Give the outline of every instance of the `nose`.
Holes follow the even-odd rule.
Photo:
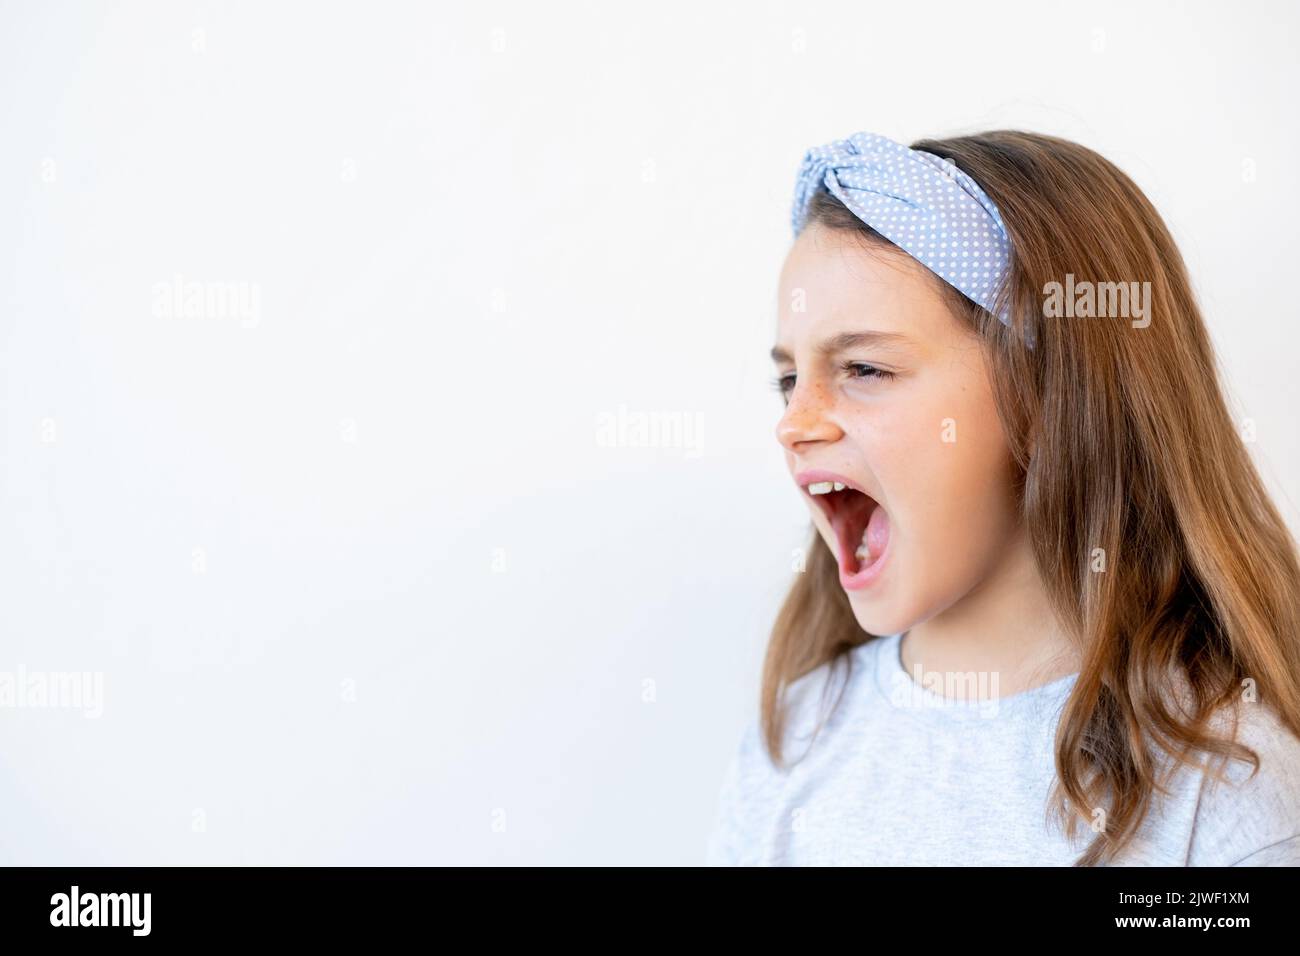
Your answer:
[[[805,384],[796,380],[789,402],[776,428],[776,438],[786,449],[793,452],[810,442],[833,442],[842,437],[843,432],[834,421],[822,387],[815,382]]]

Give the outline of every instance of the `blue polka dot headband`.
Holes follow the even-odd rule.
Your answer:
[[[999,210],[974,180],[948,159],[908,147],[875,133],[859,132],[847,138],[807,150],[796,183],[792,220],[795,237],[803,230],[809,202],[822,184],[858,217],[977,304],[993,313],[999,288],[1010,272],[1011,246]],[[1010,323],[1005,308],[996,315],[1005,325]]]

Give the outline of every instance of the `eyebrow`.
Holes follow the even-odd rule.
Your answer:
[[[823,341],[817,347],[817,353],[823,357],[830,356],[859,347],[871,347],[896,348],[903,345],[908,341],[906,337],[895,333],[865,331],[841,333]],[[778,363],[783,362],[792,363],[793,359],[789,352],[778,345],[773,348],[770,354],[773,361]]]

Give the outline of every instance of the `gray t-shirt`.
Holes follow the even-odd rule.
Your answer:
[[[1018,694],[990,700],[924,687],[904,668],[899,653],[900,635],[871,639],[850,652],[851,668],[837,708],[809,746],[831,670],[826,664],[790,685],[785,755],[788,761],[807,754],[789,770],[774,768],[761,742],[757,714],[748,721],[726,773],[706,851],[706,865],[1071,865],[1097,834],[1081,823],[1072,843],[1048,817],[1048,795],[1054,779],[1053,740],[1061,710],[1076,679],[1074,674]],[[1300,743],[1262,703],[1241,703],[1237,739],[1260,754],[1260,771],[1250,780],[1251,765],[1234,759],[1222,766],[1225,782],[1190,766],[1179,770],[1168,795],[1153,793],[1152,806],[1134,841],[1112,866],[1300,865]],[[830,687],[831,702],[845,677],[840,669]],[[971,687],[981,697],[997,695]]]

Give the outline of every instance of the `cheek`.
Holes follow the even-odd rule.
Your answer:
[[[910,559],[923,562],[932,574],[945,570],[959,577],[977,573],[1007,540],[1015,523],[1014,474],[1005,437],[990,393],[970,385],[933,400],[916,403],[906,411],[906,419],[895,422],[898,439],[881,459],[891,466],[890,482],[898,497],[898,525],[904,541],[912,544]]]

